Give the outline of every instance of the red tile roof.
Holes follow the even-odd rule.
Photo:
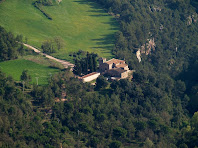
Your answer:
[[[126,64],[120,64],[115,66],[118,68],[122,67],[123,68],[129,65]]]
[[[105,63],[109,64],[113,64],[113,63],[117,64],[120,63],[124,64],[126,62],[124,60],[114,59],[114,58],[110,60],[105,62]]]
[[[86,75],[85,75],[81,78],[85,78],[93,75],[99,73],[97,72],[93,72],[91,73],[90,73]]]

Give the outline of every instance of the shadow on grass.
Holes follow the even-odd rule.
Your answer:
[[[90,16],[96,17],[100,17],[109,16],[108,13],[109,12],[106,12],[104,7],[103,7],[99,4],[96,2],[89,0],[80,0],[76,1],[73,1],[78,3],[80,4],[84,4],[89,5],[95,10],[89,10],[86,12],[96,13],[101,13],[99,14],[95,14],[97,15],[91,14]],[[120,28],[119,27],[118,22],[114,19],[116,18],[111,18],[111,21],[109,23],[105,22],[104,24],[109,24],[113,26],[116,30]]]
[[[110,15],[105,15],[101,14],[103,15],[100,14],[98,15],[90,15],[88,16],[97,17],[101,17],[108,16]]]
[[[96,44],[100,46],[98,47],[91,47],[96,49],[98,48],[99,50],[99,47],[103,54],[104,53],[108,53],[112,51],[113,47],[113,46],[115,43],[115,34],[110,34],[108,35],[104,35],[100,37],[102,38],[96,39],[92,39],[92,41],[96,43]]]
[[[112,26],[111,30],[119,30],[119,26],[118,21],[115,20],[115,18],[111,18],[109,22],[102,22],[105,24],[110,24]]]
[[[97,39],[93,39],[91,40],[96,42],[96,44],[100,45],[104,45],[108,46],[110,44],[114,44],[115,42],[115,32],[114,34],[102,35],[101,38]]]
[[[99,38],[90,40],[100,46],[98,47],[91,47],[97,49],[95,48],[101,49],[102,53],[108,53],[112,51],[114,43],[115,43],[115,33],[110,34],[103,35]],[[104,7],[103,7],[97,3],[90,0],[76,0],[78,1],[73,1],[80,4],[83,4],[90,5],[93,10],[89,10],[90,14],[89,16],[96,17],[105,17],[109,16],[108,12],[105,12],[105,11]],[[113,31],[119,30],[119,25],[115,18],[112,17],[109,22],[101,22],[104,24],[109,24],[111,26],[110,30],[115,30]],[[94,14],[95,13],[97,14]]]
[[[103,12],[104,12],[103,8],[104,9],[102,6],[95,2],[90,0],[75,0],[77,1],[73,1],[78,3],[81,4],[87,4],[91,6],[91,8],[98,9],[100,9],[102,13]],[[93,11],[94,11],[94,10],[93,9]],[[98,11],[97,10],[97,12],[98,12]]]

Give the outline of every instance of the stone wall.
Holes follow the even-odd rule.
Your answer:
[[[109,70],[109,65],[106,63],[101,64],[99,66],[99,70],[102,71]]]
[[[128,71],[121,73],[121,78],[124,79],[122,78],[127,78],[128,76]]]

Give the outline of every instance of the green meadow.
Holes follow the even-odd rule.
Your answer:
[[[31,82],[36,84],[36,77],[40,77],[38,79],[39,85],[44,85],[48,83],[48,79],[55,73],[60,71],[59,69],[51,68],[47,66],[41,65],[28,60],[22,59],[16,59],[18,60],[13,60],[2,62],[0,62],[0,70],[5,73],[6,73],[7,76],[12,76],[16,81],[20,81],[20,77],[22,73],[23,70],[28,70],[28,74],[31,75],[32,80],[33,81]]]
[[[15,34],[22,34],[23,36],[28,38],[28,44],[32,45],[36,47],[41,47],[42,42],[50,38],[57,37],[61,37],[63,40],[65,45],[63,49],[53,55],[59,58],[64,59],[69,59],[69,53],[77,51],[80,49],[86,51],[98,53],[101,56],[108,58],[112,58],[111,49],[113,48],[114,36],[115,33],[118,29],[118,25],[113,17],[107,14],[99,5],[95,3],[90,1],[80,0],[62,0],[62,2],[53,6],[46,6],[42,8],[52,17],[52,20],[47,19],[39,10],[31,4],[36,0],[6,0],[0,4],[0,25],[4,27],[6,30],[11,31]]]

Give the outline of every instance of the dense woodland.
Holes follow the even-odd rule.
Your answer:
[[[0,61],[10,60],[17,59],[19,55],[20,56],[25,54],[25,50],[22,44],[20,44],[17,42],[21,42],[23,38],[23,36],[22,35],[18,35],[15,37],[11,32],[7,32],[5,29],[0,26]]]
[[[198,70],[198,44],[197,40],[198,34],[198,23],[196,17],[197,5],[196,1],[184,0],[121,0],[97,0],[108,12],[114,16],[120,24],[120,30],[116,35],[115,47],[112,51],[118,59],[125,59],[131,69],[136,69],[133,80],[124,79],[119,81],[108,82],[103,77],[99,77],[96,81],[96,86],[92,86],[88,83],[82,83],[68,70],[63,71],[51,77],[47,86],[41,86],[33,85],[30,91],[22,91],[22,87],[11,79],[0,72],[0,147],[67,147],[71,146],[76,147],[108,147],[112,148],[121,147],[146,147],[172,148],[176,147],[183,148],[193,148],[198,147],[198,80],[197,76]],[[156,49],[148,55],[142,54],[142,61],[139,63],[136,57],[136,52],[140,46],[146,43],[150,37],[155,39]],[[5,47],[11,42],[1,35],[1,41]],[[60,99],[66,96],[66,102],[55,101],[55,98]],[[189,15],[193,19],[189,25]],[[18,47],[12,49],[18,52]],[[2,58],[2,60],[10,60],[7,58]]]

